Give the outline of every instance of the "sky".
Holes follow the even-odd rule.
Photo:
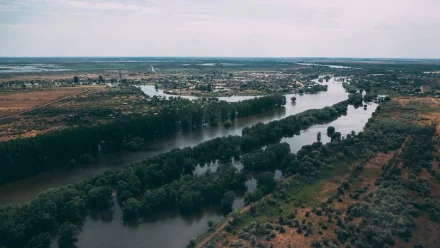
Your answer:
[[[440,58],[440,0],[0,0],[0,57],[79,56],[193,56],[254,57],[358,57],[381,58]]]

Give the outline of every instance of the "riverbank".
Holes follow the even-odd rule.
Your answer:
[[[181,148],[198,144],[204,141],[218,137],[222,137],[230,135],[241,135],[241,131],[244,127],[248,127],[260,122],[266,123],[270,121],[277,120],[310,109],[316,109],[331,105],[346,99],[348,95],[343,89],[341,84],[332,79],[328,83],[328,91],[312,95],[297,96],[297,103],[292,103],[290,99],[293,95],[286,95],[287,103],[284,108],[268,111],[264,113],[237,119],[233,123],[232,127],[226,128],[222,126],[214,127],[206,127],[190,132],[179,132],[157,140],[147,145],[144,150],[137,152],[121,152],[100,156],[93,164],[86,166],[79,166],[72,168],[64,168],[42,173],[33,177],[6,184],[0,186],[0,204],[15,203],[24,203],[34,198],[43,191],[58,186],[74,183],[80,180],[84,180],[109,170],[113,170],[132,163],[138,162],[144,159],[170,150],[174,148]]]

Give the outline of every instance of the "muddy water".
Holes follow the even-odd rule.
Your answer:
[[[67,168],[59,169],[43,173],[33,177],[0,186],[0,204],[15,203],[24,203],[33,199],[41,192],[47,189],[76,182],[82,179],[87,179],[105,171],[121,167],[130,163],[141,161],[142,159],[162,153],[178,147],[194,146],[204,141],[219,137],[231,135],[240,135],[243,128],[253,125],[259,122],[267,122],[279,119],[302,112],[309,109],[322,108],[347,99],[347,94],[344,90],[340,82],[335,82],[332,78],[328,83],[328,91],[312,95],[297,96],[296,104],[290,101],[291,94],[287,96],[287,103],[284,108],[268,111],[264,113],[243,118],[237,119],[230,128],[218,127],[204,127],[198,130],[191,132],[179,132],[157,140],[147,145],[144,150],[136,153],[126,152],[120,152],[108,155],[100,156],[94,164],[87,166],[80,166],[73,168]],[[234,96],[229,100],[237,101],[247,99],[247,97],[239,96]]]

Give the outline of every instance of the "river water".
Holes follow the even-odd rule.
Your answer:
[[[122,209],[114,199],[114,208],[113,221],[107,222],[100,220],[95,220],[88,216],[79,238],[78,247],[116,248],[119,247],[161,247],[166,248],[185,247],[191,238],[195,238],[208,231],[208,221],[216,222],[222,219],[223,215],[219,209],[211,208],[195,215],[186,216],[173,212],[164,213],[154,218],[143,222],[133,227],[123,223]],[[303,145],[311,144],[316,141],[318,132],[322,133],[321,141],[324,143],[330,142],[330,138],[326,134],[327,126],[334,126],[336,130],[345,136],[353,131],[357,133],[362,130],[368,120],[376,108],[378,104],[371,103],[365,111],[362,107],[357,109],[352,106],[348,107],[347,115],[327,124],[313,126],[306,130],[302,131],[300,135],[289,138],[283,138],[281,142],[285,142],[290,145],[292,152],[296,153]],[[245,191],[243,194],[237,195],[232,208],[236,209],[244,206],[244,199]],[[195,170],[197,174],[202,174],[208,169],[215,170],[219,164],[214,163],[209,166],[199,167]],[[249,191],[256,190],[256,179],[251,179],[246,182]],[[242,166],[239,162],[233,161],[233,165],[240,169]],[[281,172],[277,170],[275,173],[275,178],[281,178]]]
[[[299,113],[309,109],[322,108],[347,99],[347,95],[340,82],[336,82],[333,78],[328,82],[328,91],[312,95],[297,95],[296,104],[290,101],[292,94],[286,95],[287,103],[284,108],[272,110],[261,114],[235,120],[232,127],[226,129],[222,126],[214,127],[205,127],[192,132],[179,132],[160,139],[146,145],[143,151],[133,153],[123,152],[100,156],[93,165],[51,171],[26,179],[0,186],[0,204],[15,203],[22,203],[32,200],[42,191],[50,188],[75,182],[82,179],[87,179],[107,170],[114,169],[172,149],[178,147],[194,146],[204,141],[219,137],[231,135],[240,135],[243,128],[261,122],[265,123]],[[116,201],[115,202],[110,220],[95,219],[88,216],[78,240],[77,247],[165,247],[184,247],[191,238],[195,238],[208,230],[207,222],[211,220],[215,222],[220,220],[223,216],[218,209],[210,208],[196,215],[188,216],[168,212],[134,226],[124,224],[121,210]],[[297,152],[302,146],[315,142],[318,131],[322,133],[322,142],[328,142],[329,138],[325,134],[328,125],[334,126],[343,136],[353,131],[360,132],[376,107],[376,104],[370,104],[366,110],[349,106],[347,115],[325,125],[316,125],[304,131],[298,136],[283,139],[282,142],[286,142],[290,145],[292,152]],[[244,192],[236,197],[233,207],[238,208],[244,204]],[[256,189],[256,179],[251,179],[246,182],[249,191]],[[217,165],[208,166],[197,168],[196,173],[203,173],[207,168],[215,169]],[[247,99],[250,97],[234,96],[223,100],[234,101]],[[241,167],[240,162],[232,162],[237,167]],[[280,171],[275,172],[277,179],[281,176]],[[147,88],[146,93],[151,95],[151,88]]]
[[[347,99],[347,94],[344,90],[340,82],[336,82],[333,77],[328,83],[328,91],[312,95],[306,94],[301,96],[297,95],[297,99],[296,103],[291,103],[290,98],[293,94],[286,95],[287,99],[287,103],[284,108],[276,109],[259,114],[243,118],[239,118],[235,120],[230,128],[224,128],[221,124],[217,127],[206,127],[190,132],[179,132],[157,140],[147,145],[143,151],[133,153],[129,152],[119,152],[107,155],[100,156],[95,163],[87,166],[79,166],[72,168],[64,168],[42,173],[33,177],[6,184],[0,186],[0,204],[15,203],[24,203],[33,199],[41,192],[50,188],[68,184],[74,183],[82,179],[88,179],[98,174],[108,170],[118,168],[129,163],[138,162],[147,157],[150,157],[170,150],[174,148],[181,147],[194,146],[204,141],[219,137],[231,135],[241,135],[242,129],[260,122],[266,123],[270,121],[276,120],[311,109],[322,108],[326,106],[332,105],[341,101]],[[228,101],[237,101],[249,98],[245,96],[232,96]]]

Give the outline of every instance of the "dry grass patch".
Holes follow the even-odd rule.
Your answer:
[[[31,109],[40,105],[46,104],[52,101],[77,93],[81,92],[85,90],[84,88],[65,88],[26,92],[0,94],[0,117],[18,113],[24,111]]]

